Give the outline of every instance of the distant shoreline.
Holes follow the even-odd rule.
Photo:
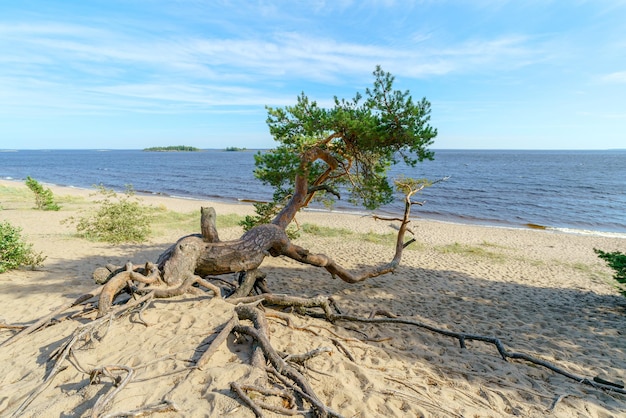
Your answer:
[[[191,146],[179,145],[177,146],[164,146],[144,148],[143,151],[150,152],[198,152],[202,149]]]

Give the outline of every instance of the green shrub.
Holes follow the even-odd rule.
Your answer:
[[[253,204],[256,214],[252,216],[246,215],[244,219],[239,222],[239,225],[243,227],[244,231],[248,231],[256,226],[271,223],[272,220],[280,210],[281,206],[274,202],[265,203],[261,202],[258,202]],[[299,236],[299,232],[296,226],[292,225],[288,225],[285,232],[290,239],[294,239]]]
[[[597,256],[604,260],[610,268],[614,270],[614,278],[620,285],[620,292],[626,297],[626,287],[624,287],[626,284],[626,254],[617,251],[608,253],[598,249],[594,248],[594,252],[599,255]]]
[[[128,185],[124,194],[120,196],[112,190],[100,185],[96,194],[102,196],[101,200],[94,201],[100,206],[94,211],[88,211],[84,216],[77,218],[72,217],[63,221],[76,224],[76,229],[79,235],[88,239],[112,243],[133,242],[144,242],[150,234],[152,221],[154,216],[151,207],[141,204],[141,200],[136,197],[132,186]]]
[[[32,249],[32,245],[25,242],[21,235],[21,229],[12,225],[7,221],[0,223],[0,273],[10,270],[19,268],[21,266],[29,266],[34,269],[36,267],[42,265],[46,257],[39,253],[35,253]]]
[[[457,254],[471,256],[481,257],[490,259],[494,261],[501,261],[505,259],[504,255],[490,251],[485,249],[480,246],[474,246],[466,244],[456,243],[436,247],[435,249],[440,252],[444,254]],[[492,245],[482,243],[481,246],[490,246]]]
[[[47,210],[56,211],[60,210],[60,206],[56,203],[54,198],[53,193],[49,188],[45,189],[38,181],[28,176],[25,182],[27,186],[35,195],[36,208],[40,210]]]
[[[276,203],[272,202],[266,203],[261,202],[257,202],[253,204],[255,211],[256,215],[246,215],[244,219],[239,223],[243,227],[244,231],[248,231],[256,226],[270,223],[274,216],[278,213],[279,209],[280,209]]]

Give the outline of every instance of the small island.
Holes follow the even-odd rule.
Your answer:
[[[247,149],[246,147],[242,148],[231,146],[230,147],[226,147],[224,150],[228,152],[233,152],[246,151]]]
[[[146,148],[142,151],[157,152],[197,152],[202,150],[200,149],[192,146],[179,145],[177,146],[154,147]]]

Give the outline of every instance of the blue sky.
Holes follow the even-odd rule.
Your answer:
[[[395,75],[397,88],[410,91],[415,98],[426,97],[432,104],[432,124],[440,131],[433,148],[504,149],[626,149],[626,0],[505,1],[501,0],[431,1],[357,0],[264,1],[152,0],[32,0],[0,1],[0,149],[109,148],[140,148],[181,144],[207,148],[227,147],[270,148],[274,145],[265,123],[265,106],[292,105],[301,91],[320,104],[330,106],[333,96],[350,98],[370,85],[376,64]]]

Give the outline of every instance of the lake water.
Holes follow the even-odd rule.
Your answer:
[[[426,189],[415,199],[425,201],[425,206],[413,208],[413,216],[444,221],[511,227],[526,227],[530,224],[541,225],[549,228],[581,233],[589,231],[626,234],[626,150],[604,151],[527,151],[435,150],[435,160],[421,163],[414,168],[399,166],[393,168],[390,175],[436,179],[449,176],[448,180]],[[146,152],[139,150],[21,150],[0,152],[0,179],[24,180],[28,175],[43,183],[86,188],[101,184],[108,188],[123,190],[128,183],[138,192],[211,200],[234,201],[245,199],[264,201],[271,200],[272,190],[254,178],[254,151],[234,152],[207,150],[200,152]],[[398,202],[383,208],[378,212],[401,213],[403,206],[400,195]],[[338,202],[337,210],[366,212],[361,208],[354,208],[346,202]]]

